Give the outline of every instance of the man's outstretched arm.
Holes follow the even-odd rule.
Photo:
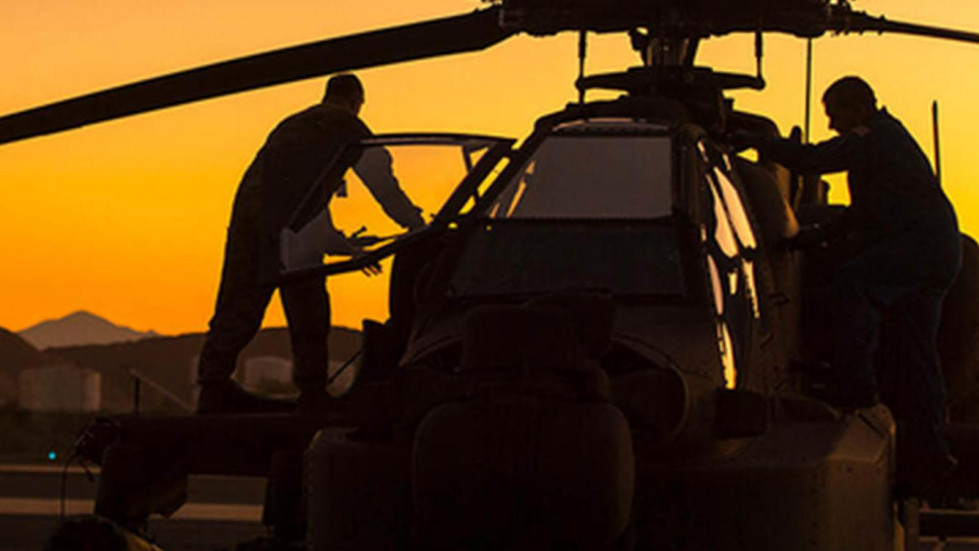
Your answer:
[[[425,223],[421,215],[421,209],[414,205],[401,188],[399,183],[392,170],[392,158],[389,152],[383,147],[368,147],[364,151],[359,160],[353,167],[355,172],[364,183],[372,195],[389,217],[403,227],[413,230],[424,227]]]
[[[732,134],[732,141],[737,149],[752,147],[758,150],[762,157],[777,162],[798,173],[819,175],[844,171],[863,161],[864,151],[861,143],[864,137],[859,131],[853,131],[826,141],[814,144],[803,144],[791,139],[746,132],[737,132]]]

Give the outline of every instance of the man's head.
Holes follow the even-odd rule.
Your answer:
[[[360,81],[355,75],[348,73],[342,73],[333,76],[328,80],[323,101],[328,102],[348,110],[356,116],[359,112],[363,104],[365,99],[363,86]]]
[[[861,78],[853,76],[847,76],[838,80],[828,87],[823,96],[823,101],[826,114],[829,119],[829,128],[841,134],[846,133],[858,126],[866,123],[877,110],[875,94],[871,87]]]

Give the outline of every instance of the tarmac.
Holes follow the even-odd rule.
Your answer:
[[[92,514],[97,486],[98,469],[86,470],[77,466],[64,467],[53,464],[39,465],[9,465],[0,465],[0,551],[39,551],[58,526],[63,516]],[[261,520],[266,480],[256,477],[209,476],[190,476],[187,503],[170,518],[155,517],[150,520],[150,532],[154,537],[153,542],[166,551],[199,551],[234,550],[235,544],[267,534]],[[979,551],[979,539],[962,539],[943,542],[932,539],[921,542],[918,551]]]
[[[235,544],[267,534],[261,520],[265,481],[261,478],[217,476],[191,476],[188,488],[188,502],[171,518],[153,517],[150,522],[150,533],[155,537],[154,543],[166,551],[211,551],[217,549],[234,549]],[[50,465],[0,465],[0,551],[38,551],[57,528],[63,516],[92,514],[97,484],[98,469],[91,469],[91,482],[83,469],[74,465],[65,470],[62,466]],[[65,492],[62,499],[62,480]]]

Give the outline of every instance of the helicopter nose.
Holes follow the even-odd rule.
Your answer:
[[[585,548],[606,548],[624,533],[629,523],[634,491],[634,457],[630,427],[622,411],[611,403],[608,377],[584,346],[575,314],[556,306],[482,306],[466,315],[462,360],[456,379],[465,382],[469,400],[445,402],[431,410],[419,423],[413,444],[411,482],[415,509],[426,536],[436,540],[436,547],[457,548],[460,541],[491,537],[489,548],[525,548],[528,541],[544,540],[549,548],[575,543]]]

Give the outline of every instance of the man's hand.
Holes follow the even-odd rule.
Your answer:
[[[366,226],[363,226],[351,234],[348,240],[351,245],[359,250],[363,249],[363,248],[372,246],[380,242],[385,240],[385,238],[373,235],[363,235],[367,230]]]
[[[383,269],[379,263],[375,262],[366,266],[361,269],[364,274],[369,277],[375,276],[379,275],[383,273]]]
[[[374,244],[382,240],[375,236],[363,235],[367,230],[366,226],[362,226],[351,234],[347,241],[353,251],[351,255],[353,259],[363,258],[366,254],[363,248]],[[383,271],[379,263],[375,262],[360,269],[368,277],[380,275]]]
[[[362,273],[367,276],[370,277],[382,274],[383,270],[380,264],[375,261],[361,268]],[[356,252],[352,256],[351,260],[357,260],[366,256],[366,254],[363,250],[358,248]]]
[[[423,218],[421,209],[416,207],[416,211],[415,215],[409,217],[408,224],[404,226],[408,231],[414,231],[422,229],[428,226],[427,225]]]
[[[361,226],[358,230],[352,233],[347,239],[348,242],[358,250],[359,250],[376,245],[382,241],[386,241],[392,238],[390,236],[382,237],[378,235],[363,235],[367,230],[367,226]]]

